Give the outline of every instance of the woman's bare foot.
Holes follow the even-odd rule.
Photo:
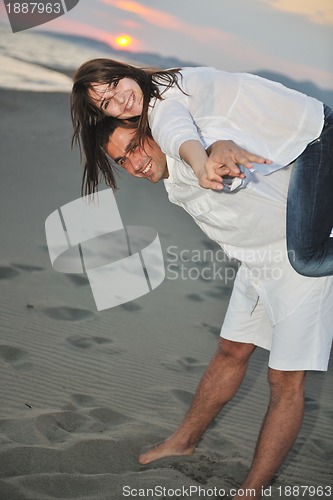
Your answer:
[[[179,438],[175,434],[162,443],[156,446],[144,453],[139,456],[139,462],[144,465],[156,460],[167,457],[176,456],[187,456],[192,455],[195,449],[195,445],[184,444],[180,442]]]

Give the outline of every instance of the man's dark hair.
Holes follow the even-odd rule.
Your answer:
[[[81,156],[84,156],[84,167],[81,190],[82,195],[92,194],[98,190],[98,185],[103,178],[105,183],[114,190],[118,189],[115,176],[118,172],[117,165],[107,154],[105,150],[105,146],[108,142],[110,137],[118,127],[136,129],[136,124],[127,122],[110,117],[106,117],[96,123],[90,125],[89,129],[86,129],[87,134],[86,141],[89,142],[89,146],[83,153],[81,150]]]

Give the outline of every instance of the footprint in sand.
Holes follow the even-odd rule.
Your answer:
[[[200,484],[206,485],[208,481],[211,477],[217,478],[221,478],[225,481],[232,487],[237,487],[242,481],[247,471],[247,467],[238,460],[215,460],[203,454],[198,457],[194,456],[185,461],[177,460],[171,464],[171,467]],[[232,498],[228,496],[217,497],[220,498]]]
[[[12,346],[8,345],[0,345],[0,358],[6,363],[10,365],[15,369],[29,369],[33,366],[30,360],[28,352]]]
[[[333,447],[330,441],[326,441],[322,439],[313,439],[311,443],[311,447],[313,452],[318,456],[329,462],[332,462],[333,458]]]
[[[175,398],[188,407],[191,403],[193,398],[193,393],[190,393],[190,392],[178,389],[174,389],[176,390],[172,390],[171,393]]]
[[[107,474],[111,479],[113,474],[123,475],[126,470],[129,474],[138,471],[141,467],[136,458],[139,453],[136,439],[126,436],[125,431],[120,438],[113,439],[109,436],[101,439],[95,438],[91,438],[83,439],[66,448],[66,463],[63,468],[66,467],[65,472],[78,475],[78,477],[82,477],[86,475],[100,475],[100,478]],[[108,498],[113,498],[113,494],[109,492]],[[89,498],[93,497],[88,492]],[[130,449],[130,458],[128,451]],[[82,496],[88,498],[88,496],[84,495]]]
[[[100,422],[109,426],[116,426],[124,424],[132,420],[132,418],[128,417],[123,414],[108,408],[104,408],[100,407],[101,408],[95,408],[89,412],[89,416],[92,417]]]
[[[220,334],[221,328],[219,327],[213,326],[206,323],[202,323],[202,326],[208,329],[209,332],[217,336],[221,335]]]
[[[92,407],[96,406],[96,404],[95,400],[92,396],[84,394],[78,393],[77,394],[73,394],[72,393],[71,398],[75,405],[85,407]]]
[[[29,265],[17,263],[12,263],[12,266],[21,270],[28,272],[33,272],[42,271],[45,269],[42,267],[33,265]]]
[[[75,347],[83,348],[84,349],[89,349],[100,345],[105,346],[109,345],[113,343],[113,340],[107,338],[94,336],[90,337],[86,336],[87,337],[75,335],[77,336],[73,336],[66,338],[67,342],[68,342]]]
[[[65,306],[61,306],[59,307],[54,307],[44,308],[40,310],[49,317],[56,320],[69,321],[79,321],[95,317],[91,311],[82,309],[73,308]]]
[[[0,266],[0,280],[10,280],[18,276],[19,276],[19,272],[11,267],[9,266]]]
[[[69,440],[72,434],[84,431],[89,425],[90,419],[87,417],[74,411],[64,411],[46,414],[43,414],[37,417],[36,424],[36,429],[50,442],[64,442]]]
[[[309,397],[305,397],[305,407],[306,411],[318,411],[320,408],[320,406],[318,402],[313,399]]]
[[[201,240],[201,241],[204,246],[210,250],[215,251],[221,251],[221,249],[219,245],[213,241],[206,239]]]
[[[159,461],[148,465],[152,469],[159,469],[164,467],[170,468],[177,471],[200,484],[205,485],[211,477],[221,477],[225,478],[225,474],[221,471],[225,471],[224,462],[222,465],[220,460],[215,460],[203,454],[197,454],[187,457],[169,457],[158,460]]]
[[[180,371],[185,372],[183,371],[198,372],[202,372],[206,366],[206,365],[202,363],[198,360],[194,358],[188,357],[183,357],[185,358],[180,358],[178,359],[174,362],[162,362],[161,364],[166,368],[170,370],[180,372]]]
[[[195,293],[186,295],[186,297],[193,301],[197,302],[201,302],[205,300],[198,294],[193,294]]]
[[[135,302],[131,301],[133,302],[130,302],[120,305],[121,308],[127,310],[125,311],[130,311],[132,312],[144,309],[141,306]]]
[[[92,349],[97,348],[101,346],[104,353],[111,354],[119,354],[123,352],[122,349],[116,348],[111,346],[114,340],[103,337],[93,336],[82,336],[76,335],[67,338],[66,341],[75,347],[82,349]]]
[[[214,475],[220,466],[218,463],[208,458],[203,455],[202,454],[199,458],[195,457],[191,457],[190,459],[183,460],[177,459],[171,464],[172,468],[195,481],[200,484],[207,484],[208,479]]]
[[[185,370],[190,371],[196,371],[200,370],[207,365],[200,362],[200,361],[195,358],[189,357],[183,357],[185,358],[180,358],[178,361],[179,365],[183,367]]]
[[[85,286],[89,285],[89,281],[87,277],[76,274],[69,274],[65,276],[77,286]]]
[[[6,280],[10,280],[20,275],[20,273],[17,269],[27,272],[30,272],[41,271],[45,269],[39,266],[30,265],[17,263],[12,263],[12,265],[10,266],[0,266],[0,279]]]

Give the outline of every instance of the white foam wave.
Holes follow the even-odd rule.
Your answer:
[[[57,39],[51,35],[31,31],[21,32],[13,34],[7,26],[0,24],[0,63],[1,67],[0,78],[0,87],[18,90],[45,91],[52,91],[69,92],[72,83],[69,77],[59,72],[65,70],[73,70],[85,61],[97,57],[113,57],[103,47],[99,50],[83,46],[73,41],[61,40]]]
[[[3,69],[0,76],[0,87],[10,89],[20,90],[39,91],[70,92],[72,84],[71,79],[65,75],[58,72],[43,68],[37,65],[21,61],[16,60],[6,56],[0,55],[0,65]]]

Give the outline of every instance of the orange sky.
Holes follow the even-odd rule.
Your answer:
[[[333,64],[331,55],[333,44],[333,0],[209,0],[209,10],[205,8],[204,3],[193,0],[167,0],[166,2],[125,0],[80,0],[79,4],[64,16],[42,26],[43,30],[58,31],[92,37],[113,45],[117,36],[127,34],[134,40],[128,50],[148,52],[155,52],[164,56],[176,56],[182,61],[215,66],[231,71],[254,71],[264,69],[284,73],[292,78],[312,80],[321,87],[333,88]],[[3,20],[6,21],[3,4],[0,2],[0,10]]]

